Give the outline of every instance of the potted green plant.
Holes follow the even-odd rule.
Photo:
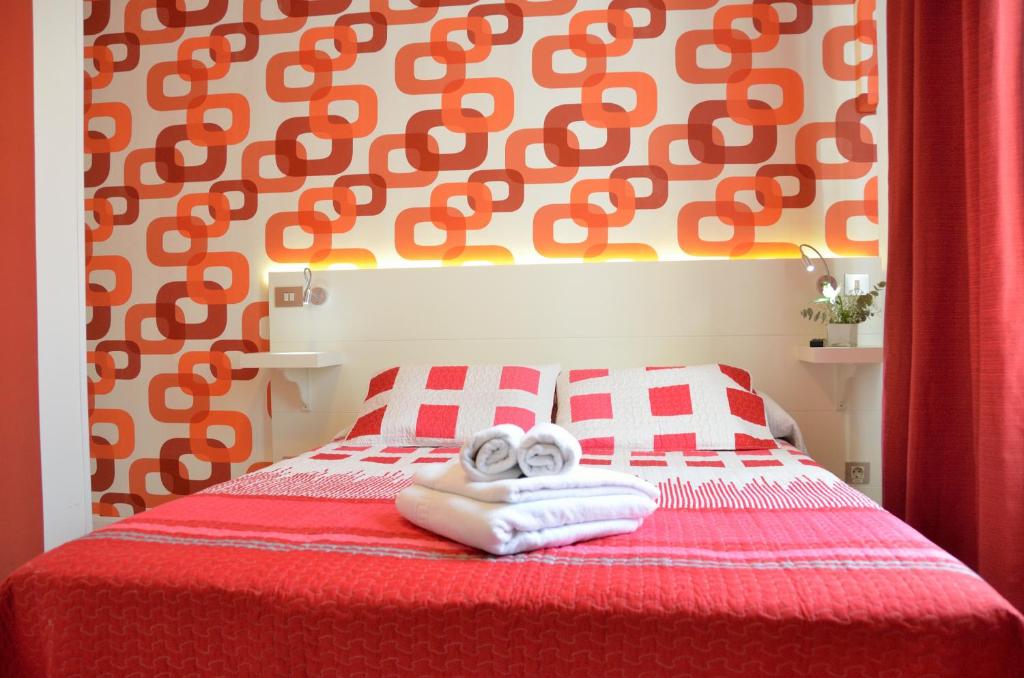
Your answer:
[[[858,346],[858,325],[878,313],[876,301],[885,284],[882,280],[869,291],[861,294],[841,294],[839,289],[828,287],[823,291],[824,296],[817,299],[808,307],[801,311],[801,316],[815,322],[827,323],[827,346]]]

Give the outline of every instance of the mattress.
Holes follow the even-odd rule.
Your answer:
[[[44,554],[10,575],[0,591],[0,673],[7,675],[159,676],[208,675],[282,676],[336,675],[689,676],[998,676],[1021,675],[1024,619],[972,571],[791,446],[767,450],[664,452],[621,450],[584,457],[584,463],[636,473],[660,486],[662,506],[636,533],[510,557],[490,557],[416,528],[397,515],[392,499],[421,465],[453,462],[455,448],[363,448],[337,442],[129,518]]]

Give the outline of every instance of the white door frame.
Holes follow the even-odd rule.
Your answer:
[[[83,62],[83,12],[81,0],[33,0],[33,24],[37,317],[38,330],[39,407],[44,546],[48,550],[92,530],[88,420],[86,386],[84,219]]]

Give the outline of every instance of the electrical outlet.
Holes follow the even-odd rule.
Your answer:
[[[292,287],[278,287],[274,288],[274,303],[275,307],[298,307],[303,305],[302,302],[303,288],[300,286]]]
[[[870,483],[870,463],[866,462],[846,462],[845,467],[845,481],[851,485],[865,485]]]
[[[858,295],[867,293],[869,290],[869,284],[870,282],[868,274],[846,274],[844,284],[844,293],[851,295]]]

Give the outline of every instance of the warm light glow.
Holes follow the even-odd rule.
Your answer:
[[[306,264],[290,264],[272,263],[265,267],[260,278],[261,282],[269,289],[269,279],[271,273],[300,273],[306,268]]]
[[[613,256],[606,259],[598,257],[590,259],[579,257],[555,258],[547,258],[535,253],[525,253],[518,255],[513,262],[502,262],[486,260],[459,261],[456,266],[543,265],[550,265],[642,261],[646,259]],[[354,263],[316,263],[308,264],[314,271],[323,270],[357,270],[367,268],[385,269],[430,268],[444,267],[446,262],[438,260],[408,260],[399,258],[379,257],[376,261],[376,266],[365,266]],[[265,285],[269,286],[269,274],[274,273],[290,273],[301,274],[307,264],[298,263],[286,264],[271,262],[263,269],[261,278]],[[681,252],[661,256],[653,261],[674,262],[722,260],[730,260],[728,256],[693,257]],[[802,259],[807,271],[812,273],[817,269],[804,252],[794,246],[791,254],[784,256],[774,256],[766,258],[798,258]]]

